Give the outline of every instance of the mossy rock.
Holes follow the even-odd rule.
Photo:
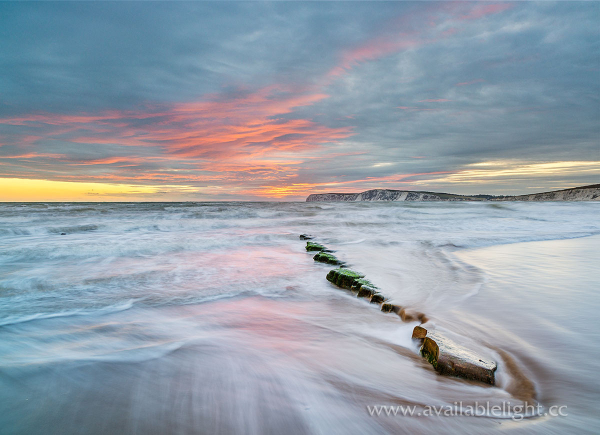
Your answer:
[[[356,292],[360,291],[361,286],[365,285],[370,287],[373,288],[378,288],[372,284],[368,279],[364,278],[360,278],[355,280],[352,286],[351,290]]]
[[[356,280],[364,277],[364,275],[349,269],[343,269],[343,268],[339,270],[336,281],[336,285],[342,288],[350,290],[353,284]]]
[[[325,251],[326,249],[326,247],[320,244],[312,242],[307,242],[306,249],[308,251]]]
[[[330,271],[327,276],[327,280],[333,283],[339,287],[347,289],[351,289],[353,284],[356,280],[364,277],[364,275],[349,269],[342,268],[336,269]]]
[[[438,359],[437,352],[432,351],[428,348],[423,347],[421,350],[421,354],[437,371],[437,357]]]
[[[334,265],[338,265],[342,264],[333,254],[322,252],[317,253],[313,258],[315,261]]]
[[[327,280],[334,284],[335,284],[337,279],[337,275],[339,274],[339,269],[332,269],[334,270],[330,270],[326,277]]]
[[[370,298],[374,295],[377,294],[377,289],[373,287],[366,285],[362,285],[359,290],[357,296],[357,297],[362,298]]]
[[[380,304],[384,302],[385,300],[384,296],[380,294],[375,294],[371,296],[370,302]]]

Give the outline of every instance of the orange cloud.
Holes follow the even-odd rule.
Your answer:
[[[153,108],[143,111],[110,111],[95,115],[78,115],[40,114],[4,119],[0,121],[4,124],[23,126],[41,132],[37,137],[60,139],[78,143],[160,147],[165,153],[182,158],[213,159],[241,159],[245,161],[272,153],[310,149],[323,143],[336,141],[351,136],[351,128],[331,128],[307,119],[301,119],[288,116],[295,108],[310,105],[327,98],[327,94],[288,90],[278,86],[270,86],[245,95],[229,97],[210,95],[204,102],[182,103],[160,110]],[[109,161],[98,161],[97,164],[105,164]]]

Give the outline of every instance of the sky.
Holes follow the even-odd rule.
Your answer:
[[[311,193],[358,192],[374,188],[476,194],[520,194],[600,183],[600,2],[137,2],[0,2],[0,201],[140,201],[303,200]]]

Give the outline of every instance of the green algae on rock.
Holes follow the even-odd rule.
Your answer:
[[[340,287],[350,290],[353,284],[356,280],[364,277],[364,275],[354,271],[347,269],[341,269],[337,277],[336,284]]]
[[[371,283],[368,279],[364,278],[360,278],[355,280],[351,288],[351,290],[355,292],[359,292],[362,286],[367,286],[376,289],[377,287]]]
[[[333,283],[339,287],[347,289],[351,289],[352,285],[356,280],[364,277],[364,275],[349,269],[339,268],[330,271],[327,276],[327,280]]]
[[[325,251],[326,249],[326,247],[320,244],[312,242],[307,242],[306,249],[308,251]]]
[[[323,252],[318,252],[313,258],[315,261],[334,265],[341,265],[342,263],[343,262],[339,261],[335,255],[329,253]]]
[[[493,385],[495,384],[495,372],[497,368],[496,362],[485,358],[469,349],[454,342],[436,331],[429,330],[417,325],[413,331],[413,339],[423,339],[420,353],[440,374],[460,377],[466,379],[478,381]]]
[[[327,280],[334,284],[336,283],[338,272],[339,269],[334,269],[329,271],[326,277]]]

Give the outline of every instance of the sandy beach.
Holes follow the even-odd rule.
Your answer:
[[[48,434],[95,433],[434,433],[442,426],[447,433],[515,432],[591,433],[598,424],[595,411],[598,334],[594,327],[600,302],[597,294],[600,229],[595,204],[316,204],[153,204],[0,206],[1,285],[0,314],[0,426],[8,433]],[[298,235],[307,232],[316,236],[349,265],[367,275],[390,298],[427,315],[430,325],[491,355],[498,363],[495,386],[439,375],[419,353],[419,344],[410,338],[417,321],[406,322],[324,279],[333,266],[315,262]],[[507,411],[499,415],[416,415],[431,407],[443,408],[481,404],[518,406],[526,401],[541,405],[537,415]],[[415,415],[371,415],[374,406],[401,406],[414,407]],[[562,406],[568,417],[544,416],[553,406]]]

